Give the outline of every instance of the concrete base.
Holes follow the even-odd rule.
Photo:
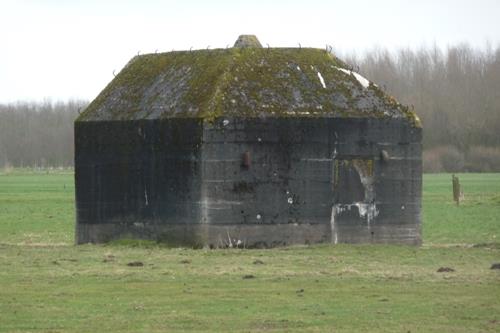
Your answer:
[[[122,224],[78,224],[76,230],[76,244],[91,243],[101,243],[119,239],[144,239],[153,240],[165,243],[171,246],[223,248],[230,247],[253,248],[267,248],[297,244],[334,243],[383,243],[417,245],[421,244],[419,225],[365,226],[338,226],[335,231],[336,237],[332,234],[331,226],[327,224],[281,224],[225,225],[191,224],[165,225],[136,224],[132,225]]]
[[[359,226],[340,225],[336,226],[337,240],[338,243],[366,243],[389,244],[421,245],[422,241],[421,239],[420,224],[405,224],[403,225],[383,225]]]

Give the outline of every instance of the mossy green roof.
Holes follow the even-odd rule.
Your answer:
[[[183,51],[155,54],[148,54],[134,57],[86,109],[76,121],[128,120],[170,118],[197,118],[212,119],[223,116],[234,117],[298,116],[303,117],[368,117],[407,118],[418,126],[418,119],[415,114],[386,94],[373,83],[364,80],[356,73],[346,70],[347,65],[325,50],[308,48],[230,48],[210,50]]]

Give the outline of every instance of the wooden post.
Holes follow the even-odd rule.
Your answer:
[[[460,201],[460,193],[461,195],[459,179],[460,178],[456,177],[453,173],[452,177],[453,193],[453,200],[456,202],[457,206],[459,205]]]

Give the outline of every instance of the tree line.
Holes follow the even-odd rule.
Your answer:
[[[73,123],[79,112],[86,106],[87,102],[81,101],[55,102],[47,101],[43,102],[21,102],[6,105],[0,104],[0,167],[63,167],[73,166],[74,154]]]
[[[500,47],[476,49],[464,44],[443,50],[437,47],[426,47],[418,49],[400,49],[394,52],[379,48],[361,55],[350,54],[343,57],[354,69],[373,81],[404,104],[412,106],[422,120],[424,131],[424,166],[427,171],[500,171]],[[0,165],[25,166],[73,166],[73,121],[86,105],[87,101],[52,102],[35,103],[21,102],[5,105],[0,104]]]

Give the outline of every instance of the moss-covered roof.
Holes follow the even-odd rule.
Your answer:
[[[347,65],[325,50],[308,48],[254,48],[250,47],[148,54],[134,57],[86,109],[76,121],[153,119],[162,118],[198,118],[213,119],[220,116],[237,117],[293,116],[310,117],[379,117],[398,118],[405,117],[418,126],[418,119],[414,113],[358,74],[347,70]]]

